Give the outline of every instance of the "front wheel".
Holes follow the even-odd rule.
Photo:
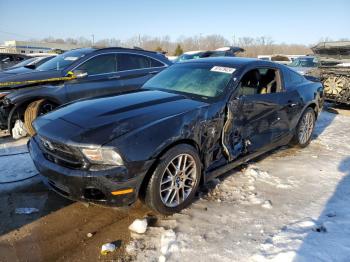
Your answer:
[[[182,144],[172,148],[161,157],[157,166],[155,169],[147,187],[145,201],[148,207],[161,214],[168,215],[178,212],[192,203],[199,185],[201,174],[201,166],[198,154],[194,148],[189,145]]]
[[[30,136],[34,136],[35,135],[35,131],[32,125],[32,122],[39,116],[47,113],[53,110],[56,106],[56,105],[51,102],[44,99],[40,99],[29,104],[26,110],[25,109],[24,118],[25,126],[27,131]]]
[[[294,136],[292,140],[292,144],[297,145],[300,147],[304,148],[305,147],[310,143],[313,131],[315,126],[315,122],[316,118],[314,110],[311,108],[307,108],[303,114],[296,128]]]

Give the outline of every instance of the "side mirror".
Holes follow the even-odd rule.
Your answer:
[[[88,73],[84,70],[74,70],[73,72],[77,79],[78,78],[84,78],[88,76]]]

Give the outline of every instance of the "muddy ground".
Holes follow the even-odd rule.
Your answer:
[[[109,260],[127,260],[123,248],[130,238],[128,227],[134,219],[146,216],[149,211],[139,203],[129,210],[118,210],[96,206],[88,206],[67,200],[48,190],[44,185],[40,183],[29,187],[20,191],[0,196],[0,261],[86,261]],[[119,247],[115,253],[101,257],[100,252],[101,245],[108,242],[113,242]],[[28,207],[37,208],[39,212],[26,215],[14,213],[17,207]],[[90,238],[86,237],[88,232],[94,235]]]

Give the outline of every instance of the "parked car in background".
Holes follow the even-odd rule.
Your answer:
[[[33,135],[32,121],[38,116],[44,114],[65,103],[80,99],[121,93],[140,88],[147,80],[171,64],[171,62],[162,54],[154,52],[137,49],[117,48],[105,48],[101,49],[93,48],[84,48],[69,51],[50,60],[28,73],[19,74],[0,79],[0,128],[7,130],[16,138],[22,136],[27,132],[31,135]]]
[[[315,56],[300,56],[302,57],[295,58],[292,63],[289,64],[288,66],[289,66],[294,70],[303,75],[307,74],[309,71],[317,67],[319,65]]]
[[[44,63],[55,57],[53,54],[49,56],[35,57],[29,58],[19,63],[0,72],[0,79],[18,74],[28,73],[32,72],[32,70]]]
[[[321,110],[323,102],[323,88],[321,82],[312,82],[284,65],[255,59],[225,57],[193,60],[175,64],[146,82],[141,89],[121,95],[86,100],[67,105],[37,119],[33,124],[37,134],[29,141],[29,150],[37,169],[51,188],[65,197],[76,200],[114,206],[129,206],[140,196],[152,210],[166,215],[178,212],[191,203],[200,184],[226,172],[234,167],[275,148],[290,143],[304,148],[309,144],[317,117]]]
[[[0,53],[0,71],[5,70],[5,69],[13,66],[29,58],[28,56],[20,54],[4,53]]]
[[[279,54],[275,54],[277,55],[258,55],[257,58],[261,60],[267,61],[271,61],[282,64],[287,65],[288,65],[292,62],[292,58],[291,58],[287,55]]]
[[[188,60],[201,58],[214,57],[226,57],[224,56],[234,57],[236,53],[240,52],[244,52],[244,49],[243,49],[239,47],[223,47],[212,51],[192,51],[186,52],[177,58],[172,61],[176,62],[180,62]]]

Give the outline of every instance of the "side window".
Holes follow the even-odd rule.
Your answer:
[[[108,54],[104,55],[99,55],[93,58],[92,58],[81,65],[76,69],[81,70],[87,71],[88,75],[102,74],[105,73],[111,73],[116,72],[116,56],[113,54]]]
[[[281,86],[280,81],[278,70],[274,69],[266,68],[257,68],[247,72],[242,78],[239,84],[238,94],[248,96],[246,95],[269,94],[279,92]]]
[[[150,66],[150,61],[147,57],[139,55],[131,54],[118,54],[117,57],[117,70],[119,71],[132,70],[138,69],[149,68]]]
[[[150,63],[150,67],[163,67],[164,65],[164,64],[154,59],[150,58],[149,57]]]

